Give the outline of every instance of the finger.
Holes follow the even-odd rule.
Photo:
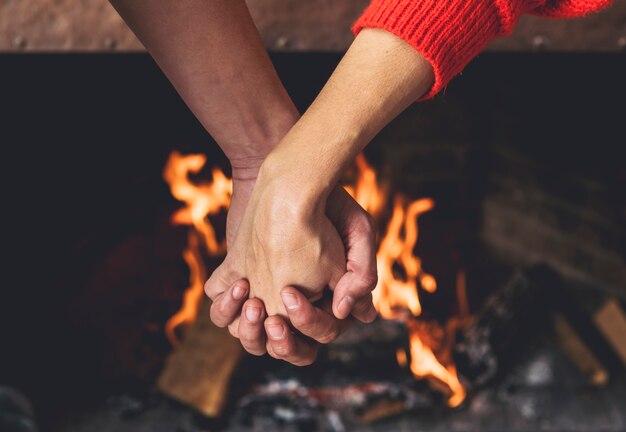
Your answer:
[[[247,299],[249,291],[249,283],[245,280],[241,279],[234,282],[227,291],[217,295],[211,305],[210,312],[210,316],[213,323],[219,327],[224,327],[228,325],[239,315],[244,302]]]
[[[334,208],[329,213],[329,217],[334,223],[342,237],[346,249],[347,271],[342,277],[334,288],[333,305],[333,314],[340,319],[345,319],[358,304],[355,317],[361,321],[370,322],[376,317],[371,300],[371,291],[375,288],[377,281],[376,254],[376,235],[375,228],[372,218],[342,189],[336,189],[333,193]]]
[[[221,294],[228,290],[232,283],[241,278],[235,276],[228,271],[226,263],[222,263],[211,275],[205,283],[204,288],[205,294],[213,301]]]
[[[373,322],[376,318],[378,314],[373,302],[371,291],[369,294],[363,297],[356,301],[352,309],[352,316],[360,321],[364,323],[369,323]]]
[[[370,322],[374,320],[376,316],[376,312],[373,304],[371,291],[376,287],[376,274],[366,273],[362,270],[356,270],[360,273],[353,271],[348,271],[340,280],[336,286],[333,295],[333,314],[340,319],[344,319],[352,313],[354,317],[363,322]]]
[[[318,344],[308,340],[303,337],[296,337],[291,331],[284,319],[278,316],[272,316],[265,320],[264,325],[267,335],[267,343],[266,347],[269,354],[276,359],[284,360],[297,366],[301,366],[310,365],[316,359]]]
[[[238,316],[228,325],[228,329],[231,335],[236,338],[239,339],[239,327],[240,317]]]
[[[258,299],[254,298],[246,301],[243,307],[241,316],[239,320],[238,335],[241,343],[245,350],[251,354],[259,356],[266,353],[266,336],[263,323],[266,317],[264,303]]]
[[[316,307],[327,313],[329,316],[334,316],[332,309],[332,292],[328,297],[323,299],[320,301],[313,304]],[[355,320],[351,315],[345,319],[341,320],[337,319],[339,324],[339,333],[340,335],[353,325]]]
[[[292,287],[286,287],[281,292],[281,297],[286,308],[289,320],[294,328],[304,335],[320,343],[325,344],[329,343],[335,340],[340,332],[340,327],[341,323],[332,315],[319,308],[315,307],[300,291]]]

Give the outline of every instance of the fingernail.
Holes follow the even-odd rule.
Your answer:
[[[249,305],[246,309],[245,313],[246,317],[247,320],[254,323],[259,321],[262,313],[262,309],[258,307],[250,306]]]
[[[296,297],[294,294],[287,292],[282,292],[281,295],[283,301],[288,310],[294,310],[298,308],[298,302]]]
[[[354,300],[349,296],[345,296],[340,302],[338,306],[338,310],[339,314],[343,317],[347,317],[351,311],[354,303]]]
[[[281,340],[284,335],[284,328],[283,326],[278,324],[273,324],[275,325],[268,325],[267,327],[267,331],[270,337],[271,338],[275,340]]]
[[[247,289],[243,286],[240,284],[236,284],[232,291],[232,295],[233,299],[237,300],[241,300],[245,295],[247,291]]]

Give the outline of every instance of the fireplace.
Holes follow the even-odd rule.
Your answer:
[[[421,377],[412,370],[411,326],[396,318],[354,327],[337,342],[323,348],[315,365],[301,369],[266,358],[238,357],[229,372],[207,385],[224,399],[218,415],[208,416],[163,382],[169,358],[184,347],[192,325],[175,327],[167,338],[166,324],[179,310],[191,276],[182,252],[190,246],[189,226],[172,224],[172,217],[182,206],[171,194],[161,175],[171,153],[206,155],[205,168],[190,177],[195,184],[215,180],[210,171],[217,166],[229,175],[225,159],[145,54],[33,55],[2,54],[0,61],[5,160],[6,248],[11,257],[3,301],[2,352],[0,359],[0,420],[25,430],[77,431],[204,430],[516,430],[623,430],[626,424],[626,387],[624,341],[619,334],[626,296],[626,173],[619,148],[624,142],[623,101],[626,97],[626,57],[622,54],[490,54],[481,55],[437,100],[413,106],[386,128],[365,151],[363,160],[375,171],[380,184],[387,183],[388,204],[379,217],[380,236],[384,239],[396,196],[403,196],[402,207],[424,198],[435,204],[419,214],[419,234],[412,255],[421,259],[421,274],[435,278],[437,291],[429,293],[427,278],[418,281],[422,311],[414,325],[437,326],[418,330],[444,346],[436,353],[445,370],[454,370],[463,389],[462,396],[430,375]],[[273,53],[273,59],[288,90],[302,110],[311,101],[340,58],[338,54]],[[203,264],[209,272],[221,259],[201,251]],[[218,212],[210,218],[219,236],[225,214]],[[205,356],[220,348],[222,339],[214,339]],[[393,268],[398,279],[406,278],[406,269]],[[182,341],[173,349],[172,335]],[[354,184],[356,169],[346,181]]]

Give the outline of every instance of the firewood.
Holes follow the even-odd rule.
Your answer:
[[[617,300],[613,299],[609,299],[603,306],[594,313],[593,320],[597,327],[606,339],[621,360],[624,366],[626,366],[626,315]]]
[[[210,320],[209,315],[210,302],[206,300],[200,309],[195,323],[182,342],[171,355],[167,362],[166,366],[158,380],[158,388],[165,394],[179,401],[192,406],[205,415],[211,417],[216,417],[220,415],[227,401],[230,379],[243,355],[243,350],[239,342],[229,334],[228,330],[216,327]]]
[[[536,267],[528,270],[519,271],[501,288],[488,297],[484,306],[472,323],[461,332],[460,339],[454,349],[454,356],[459,373],[475,386],[481,386],[494,379],[507,363],[514,362],[519,352],[525,347],[531,337],[536,334],[545,321],[547,307],[541,300],[543,288],[552,280],[550,273],[544,267]]]
[[[366,424],[371,423],[391,417],[402,413],[408,411],[407,404],[405,401],[399,400],[381,400],[369,407],[357,417],[358,421]]]
[[[603,366],[609,374],[619,371],[623,368],[623,362],[617,354],[612,346],[607,340],[606,336],[601,332],[598,323],[594,322],[593,317],[601,310],[595,310],[592,301],[582,299],[576,300],[570,288],[560,281],[556,281],[546,292],[548,296],[551,310],[559,313],[565,318],[572,329]],[[605,322],[602,318],[600,321]]]
[[[554,319],[554,328],[559,344],[563,350],[584,376],[589,384],[597,386],[605,385],[608,382],[609,374],[605,367],[603,366],[583,340],[579,337],[566,318],[561,313],[555,313],[553,317]]]

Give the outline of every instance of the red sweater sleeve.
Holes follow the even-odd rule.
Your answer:
[[[531,13],[536,15],[562,18],[583,16],[611,5],[612,0],[373,0],[354,25],[353,30],[356,35],[362,28],[382,28],[400,37],[416,48],[433,66],[435,74],[435,83],[423,99],[430,98],[438,92],[456,75],[493,39],[499,36],[508,35],[512,32],[520,15],[524,13]]]

